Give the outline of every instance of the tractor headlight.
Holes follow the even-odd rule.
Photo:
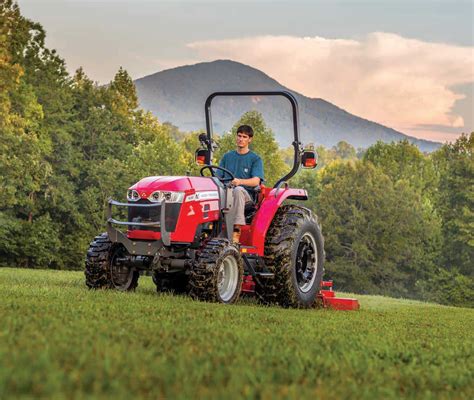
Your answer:
[[[184,198],[184,192],[175,192],[159,191],[155,191],[147,198],[151,202],[160,202],[164,200],[168,203],[182,203]]]
[[[127,192],[127,199],[130,201],[138,201],[140,198],[139,193],[135,190],[129,189]]]

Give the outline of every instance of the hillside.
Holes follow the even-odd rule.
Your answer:
[[[290,398],[315,399],[379,398],[388,399],[411,398],[472,398],[472,349],[474,326],[474,310],[372,296],[360,296],[361,310],[357,312],[340,312],[324,310],[293,310],[260,306],[248,300],[232,306],[196,302],[184,297],[157,294],[149,277],[142,277],[136,293],[86,290],[83,272],[72,272],[0,268],[0,338],[0,398],[160,398],[179,399],[202,398],[258,398],[267,399]]]
[[[299,103],[302,138],[304,142],[312,142],[330,147],[343,139],[356,147],[367,147],[379,140],[388,142],[406,139],[414,143],[423,151],[432,151],[439,147],[439,143],[415,139],[395,130],[353,115],[322,99],[308,98],[285,87],[259,70],[243,64],[227,60],[219,60],[213,62],[203,63],[166,70],[135,80],[140,105],[154,114],[163,122],[169,121],[183,130],[197,130],[205,128],[204,103],[208,95],[215,91],[274,90],[289,90],[295,95]],[[262,112],[266,121],[274,131],[281,145],[286,146],[291,143],[291,122],[289,103],[284,99],[256,98],[226,99],[221,98],[213,102],[213,119],[215,132],[227,131],[245,111],[255,108]]]

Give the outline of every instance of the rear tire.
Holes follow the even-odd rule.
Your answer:
[[[217,302],[228,304],[235,303],[240,296],[243,277],[243,262],[242,257],[238,248],[226,239],[213,239],[208,242],[198,256],[195,264],[190,276],[190,295],[194,298],[202,301]]]
[[[127,291],[134,290],[138,284],[139,273],[135,269],[125,266],[121,266],[117,260],[120,256],[127,253],[125,248],[121,244],[110,242],[107,232],[95,237],[90,244],[86,257],[85,268],[86,286],[91,289],[105,289],[114,288],[121,291]]]
[[[256,286],[256,292],[258,297],[267,303],[276,303],[284,307],[307,308],[312,307],[316,299],[323,273],[324,255],[324,240],[316,217],[309,209],[294,205],[284,205],[277,212],[267,233],[265,244],[265,264],[269,272],[273,273],[273,277],[260,277]]]

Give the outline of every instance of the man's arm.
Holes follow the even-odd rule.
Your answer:
[[[259,185],[260,183],[260,178],[258,177],[254,177],[252,178],[247,179],[243,179],[235,178],[232,182],[232,184],[236,186],[240,186],[242,185],[250,187],[255,187]]]

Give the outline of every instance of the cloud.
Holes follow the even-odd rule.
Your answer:
[[[443,136],[439,133],[415,129],[420,126],[435,125],[462,129],[464,125],[463,116],[452,112],[455,102],[466,97],[452,89],[457,85],[474,82],[474,47],[464,47],[440,43],[430,43],[389,33],[374,32],[359,40],[331,39],[319,37],[268,36],[194,42],[187,45],[201,61],[219,59],[230,59],[250,65],[263,71],[284,85],[309,97],[320,97],[354,114],[389,126],[415,136],[429,138],[431,132],[438,140]],[[452,139],[452,135],[446,135],[446,139]]]

